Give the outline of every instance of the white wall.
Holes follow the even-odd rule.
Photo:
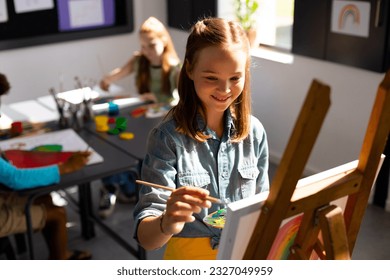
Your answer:
[[[262,121],[267,130],[272,160],[279,162],[312,79],[317,78],[330,85],[332,90],[331,94],[332,104],[307,167],[310,172],[318,172],[355,159],[358,156],[378,85],[384,74],[382,74],[298,56],[295,56],[292,64],[284,64],[258,58],[253,59],[254,65],[252,82],[254,114]],[[167,23],[166,1],[156,0],[135,0],[135,31],[129,34],[33,47],[6,51],[0,51],[0,72],[6,73],[13,86],[10,95],[1,99],[5,103],[9,103],[38,97],[47,94],[50,87],[59,87],[59,76],[63,74],[64,90],[74,89],[74,76],[98,80],[106,72],[124,63],[138,47],[137,31],[142,21],[152,15]],[[187,33],[171,28],[171,34],[180,57],[183,59]],[[132,78],[128,77],[121,85],[132,88]]]
[[[290,64],[283,64],[267,60],[254,58],[255,65],[252,74],[253,104],[254,114],[259,117],[267,129],[271,155],[274,160],[280,160],[312,80],[316,78],[331,86],[331,105],[308,163],[309,171],[316,172],[325,170],[358,158],[364,135],[378,86],[384,74],[377,73],[299,56],[294,56],[294,62]]]

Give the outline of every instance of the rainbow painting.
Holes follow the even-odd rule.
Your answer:
[[[353,23],[359,25],[360,23],[360,12],[356,5],[352,4],[347,4],[349,5],[345,5],[341,10],[339,14],[338,21],[338,25],[339,29],[343,29],[345,25],[347,18],[352,17],[353,21]]]
[[[344,34],[345,35],[364,37],[369,37],[370,23],[370,16],[371,4],[370,2],[356,1],[333,1],[332,5],[331,20],[331,32]]]
[[[268,256],[267,259],[272,260],[284,260],[288,259],[290,247],[294,244],[295,238],[300,226],[303,215],[300,215],[293,218],[279,228],[279,230]]]

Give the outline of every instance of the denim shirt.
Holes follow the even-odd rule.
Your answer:
[[[232,201],[236,201],[269,190],[268,167],[268,145],[264,128],[258,119],[252,115],[250,133],[246,139],[237,143],[231,143],[230,138],[234,131],[234,126],[230,112],[228,110],[225,115],[225,128],[222,138],[218,138],[215,132],[208,128],[205,129],[204,133],[211,136],[206,142],[202,143],[176,131],[175,121],[170,117],[150,132],[147,147],[147,153],[144,160],[141,173],[142,180],[175,188],[183,186],[194,186],[207,189],[211,196]],[[171,192],[164,190],[142,186],[139,200],[134,211],[136,226],[134,236],[137,240],[136,234],[139,221],[148,216],[160,216],[166,206],[166,202]],[[196,221],[186,224],[181,232],[175,237],[211,237],[213,249],[217,245],[222,230],[207,226],[202,218],[224,206],[213,204],[211,208],[202,210],[199,214],[194,214]],[[197,120],[200,128],[204,127],[204,121],[199,114]]]

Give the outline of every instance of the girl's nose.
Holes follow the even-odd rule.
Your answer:
[[[230,93],[231,89],[230,91],[230,82],[228,81],[221,81],[218,85],[218,90],[221,92],[226,93]]]

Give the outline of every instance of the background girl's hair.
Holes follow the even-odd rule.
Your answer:
[[[7,78],[4,74],[0,73],[0,95],[7,94],[10,89],[11,88]]]
[[[212,46],[218,46],[222,48],[228,48],[234,45],[239,46],[247,53],[247,61],[245,71],[245,81],[243,90],[240,95],[230,107],[235,125],[235,135],[232,136],[232,141],[237,142],[247,137],[250,129],[251,102],[250,93],[250,64],[249,43],[245,32],[241,26],[236,22],[218,18],[207,18],[197,22],[192,28],[187,41],[184,63],[180,73],[178,89],[180,99],[178,105],[173,108],[171,112],[177,124],[178,131],[187,135],[199,141],[204,142],[209,137],[202,133],[203,128],[197,127],[196,116],[199,112],[205,114],[205,109],[197,95],[195,90],[193,81],[188,77],[186,69],[192,69],[197,62],[199,52],[203,49]]]
[[[163,23],[154,17],[149,17],[141,26],[139,32],[140,34],[145,33],[151,33],[155,37],[159,38],[165,42],[165,47],[162,56],[162,75],[161,79],[162,83],[162,87],[161,92],[167,95],[171,94],[171,88],[169,77],[172,61],[180,61],[176,51],[170,35]],[[145,56],[141,55],[139,60],[139,64],[138,71],[136,79],[136,83],[139,93],[145,93],[150,92],[150,79],[151,79],[149,70],[150,64],[149,60]]]

